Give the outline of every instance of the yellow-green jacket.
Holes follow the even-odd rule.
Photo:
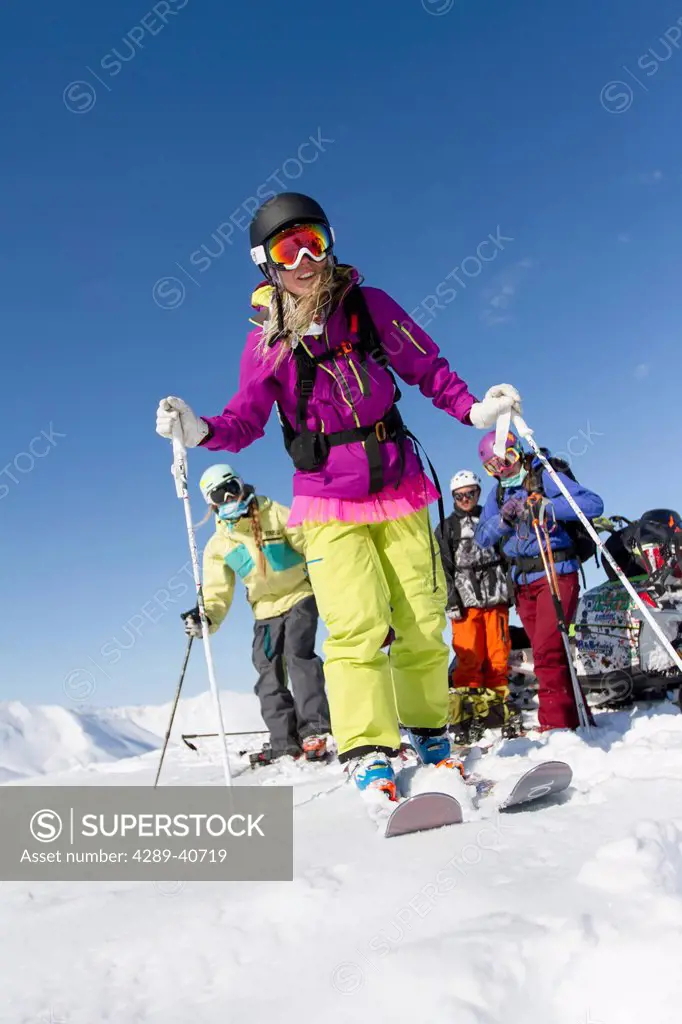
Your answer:
[[[304,534],[300,528],[288,529],[286,525],[290,509],[266,497],[257,496],[263,535],[263,551],[266,567],[264,576],[259,567],[259,552],[254,536],[251,519],[247,517],[229,524],[216,519],[216,532],[206,545],[203,556],[203,590],[206,613],[211,622],[211,633],[215,632],[229,612],[234,594],[236,578],[240,577],[246,588],[248,600],[256,619],[263,619],[283,614],[299,601],[313,593],[307,574],[304,556]]]

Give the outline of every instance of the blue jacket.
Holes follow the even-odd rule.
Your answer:
[[[504,554],[511,562],[516,556],[537,557],[540,553],[535,533],[530,523],[522,522],[510,527],[501,517],[496,497],[497,485],[488,496],[475,533],[475,542],[484,549],[499,543]],[[542,480],[544,494],[549,503],[546,513],[550,534],[551,547],[553,551],[568,547],[572,541],[561,525],[561,521],[577,521],[577,516],[549,474],[543,469]],[[602,515],[604,508],[603,500],[596,494],[559,472],[559,477],[584,515],[589,519]],[[556,563],[557,574],[567,574],[578,571],[580,563],[575,559]],[[528,494],[523,486],[505,488],[504,501],[512,497],[527,498]],[[522,585],[529,584],[544,576],[544,571],[523,573]],[[537,471],[541,465],[540,460],[534,458],[530,471]],[[519,574],[515,565],[511,575],[516,584]]]

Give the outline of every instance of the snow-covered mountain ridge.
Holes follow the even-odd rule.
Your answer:
[[[70,708],[58,705],[29,705],[16,701],[0,702],[0,783],[75,769],[142,755],[161,747],[170,719],[172,704],[110,708]],[[210,694],[206,693],[179,701],[170,739],[179,740],[182,733],[215,732],[216,716]],[[264,729],[255,695],[228,691],[222,694],[221,703],[226,729],[235,731]]]

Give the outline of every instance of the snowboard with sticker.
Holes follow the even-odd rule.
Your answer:
[[[399,801],[387,820],[383,836],[388,838],[463,823],[462,808],[458,800],[449,794],[434,791],[407,797]],[[547,761],[534,766],[526,771],[516,782],[511,791],[498,804],[497,809],[502,812],[543,799],[554,797],[568,788],[572,780],[572,771],[568,763],[557,761]],[[471,776],[464,781],[476,787],[478,799],[490,797],[494,793],[496,784],[492,781]]]

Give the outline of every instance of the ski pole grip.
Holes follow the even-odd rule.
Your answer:
[[[176,493],[178,497],[183,497],[187,477],[186,460],[186,450],[179,416],[174,425],[172,437],[173,459],[173,465],[171,471],[175,479],[176,489]]]
[[[496,421],[495,435],[495,441],[493,445],[493,451],[495,455],[501,458],[505,455],[507,444],[507,436],[509,432],[511,420],[511,405],[510,408],[499,414]]]
[[[525,439],[529,438],[533,433],[519,413],[512,413],[512,419],[513,425],[519,436]]]

